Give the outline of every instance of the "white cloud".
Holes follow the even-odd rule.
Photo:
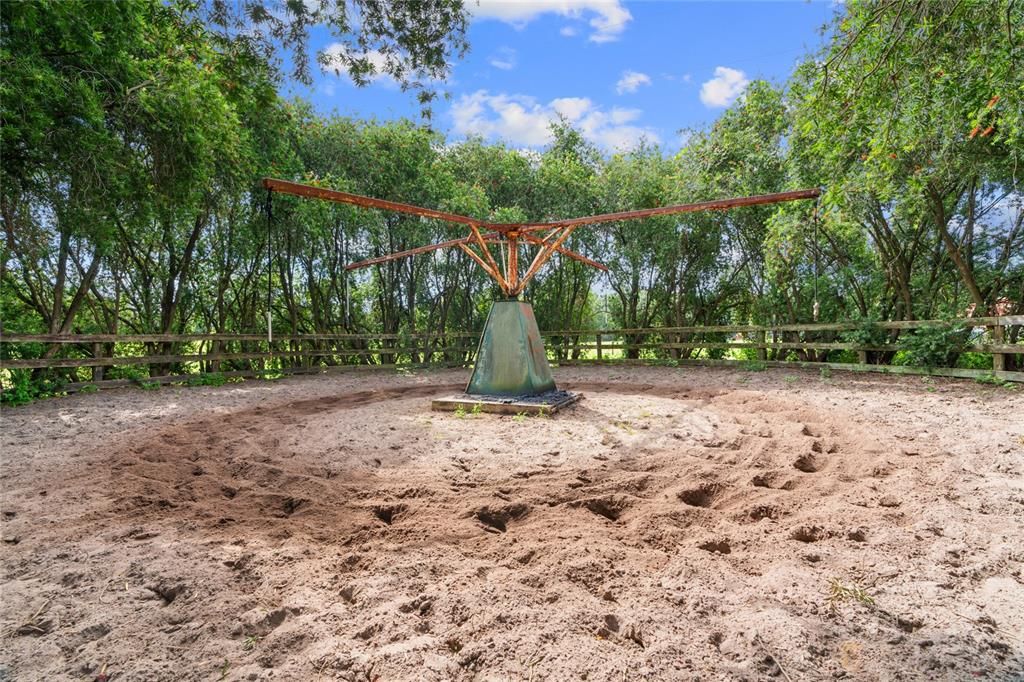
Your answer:
[[[381,82],[393,85],[396,84],[394,77],[385,72],[387,57],[379,51],[370,51],[360,55],[350,53],[344,44],[336,42],[329,45],[324,51],[330,65],[322,68],[323,73],[332,73],[339,76],[347,74],[347,64],[349,60],[366,58],[373,67],[375,73],[367,78],[371,82]]]
[[[617,2],[602,4],[604,11],[594,8],[598,15],[589,21],[590,25],[596,31],[589,36],[589,41],[600,43],[615,41],[625,29],[626,24],[632,20],[632,14]]]
[[[550,107],[557,113],[571,122],[576,122],[593,106],[591,101],[587,98],[557,98],[550,103]]]
[[[750,82],[743,71],[722,66],[717,66],[714,72],[714,78],[703,83],[700,92],[700,99],[706,106],[711,108],[728,106],[739,97]]]
[[[475,93],[461,96],[452,106],[453,130],[458,135],[475,135],[506,140],[513,144],[534,147],[545,145],[552,141],[550,125],[562,116],[578,129],[590,141],[609,150],[632,149],[643,139],[656,143],[659,136],[650,128],[639,126],[635,122],[643,113],[637,109],[614,108],[606,111],[587,98],[569,97],[555,99],[546,104],[538,102],[535,98],[523,95],[492,94],[485,90],[479,90]]]
[[[575,27],[566,25],[560,29],[560,34],[564,37],[573,37],[577,35],[577,31]]]
[[[674,74],[670,73],[661,73],[660,77],[668,81],[672,82],[679,81],[684,84],[688,84],[692,82],[692,77],[690,73],[685,73],[678,76]]]
[[[347,46],[340,42],[336,42],[331,44],[324,49],[324,56],[325,62],[321,62],[321,72],[328,75],[350,78],[348,71],[349,62],[366,59],[372,67],[374,73],[366,76],[368,83],[380,84],[393,88],[398,88],[399,84],[394,76],[386,71],[390,60],[398,60],[395,56],[389,56],[379,51],[373,50],[362,53],[351,52]],[[452,65],[449,63],[449,78],[435,78],[426,74],[409,70],[404,74],[411,80],[416,80],[422,83],[430,83],[436,86],[443,85],[450,87],[458,84],[451,76]]]
[[[501,47],[493,54],[488,59],[489,63],[496,68],[503,70],[511,70],[515,68],[517,64],[517,53],[514,49],[507,47]]]
[[[632,18],[631,13],[617,0],[470,0],[467,4],[467,9],[474,18],[483,19],[496,19],[521,28],[542,14],[551,13],[574,19],[590,16],[589,22],[592,32],[588,39],[594,42],[601,43],[617,40]],[[561,35],[574,35],[576,30],[571,27],[564,27]],[[572,33],[567,33],[565,29],[571,29]]]
[[[642,85],[650,85],[652,81],[650,77],[646,74],[639,72],[628,70],[623,73],[616,85],[616,90],[618,94],[633,93]]]

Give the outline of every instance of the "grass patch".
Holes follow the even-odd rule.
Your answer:
[[[200,386],[222,386],[227,382],[227,378],[222,373],[201,373],[189,377],[186,384],[193,387]]]
[[[992,372],[988,372],[976,378],[976,382],[980,384],[996,386],[1012,390],[1016,388],[1013,382],[1003,380],[998,377]]]
[[[863,588],[855,584],[847,585],[842,582],[840,578],[836,577],[831,577],[828,582],[826,598],[825,602],[829,609],[834,612],[838,610],[840,606],[847,602],[852,601],[871,607],[875,606],[875,601],[871,595]]]
[[[745,360],[741,366],[744,371],[753,372],[761,372],[767,369],[766,363],[758,360]]]

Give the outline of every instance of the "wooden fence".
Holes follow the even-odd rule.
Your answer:
[[[551,362],[561,365],[620,362],[725,365],[742,363],[733,351],[744,351],[747,362],[764,366],[809,367],[975,378],[991,376],[1006,381],[1024,381],[1024,339],[1020,339],[1024,315],[940,321],[895,321],[874,323],[873,330],[888,334],[890,342],[867,345],[843,341],[841,335],[864,328],[861,323],[796,324],[768,326],[734,325],[595,330],[558,330],[543,332]],[[0,370],[49,370],[63,373],[68,380],[61,390],[72,392],[85,386],[112,387],[148,382],[163,383],[186,382],[204,374],[243,377],[365,369],[472,366],[479,333],[449,332],[441,334],[302,334],[269,337],[265,334],[147,334],[129,335],[83,334],[78,335],[0,334]],[[906,346],[899,342],[898,333],[925,327],[952,324],[974,331],[956,351],[991,355],[991,369],[892,365],[892,358]]]

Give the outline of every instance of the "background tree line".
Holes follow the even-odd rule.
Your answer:
[[[1024,313],[1024,200],[1019,186],[1024,150],[1024,5],[1011,1],[847,2],[828,29],[824,48],[803,61],[785,84],[756,83],[709,128],[691,131],[676,154],[647,143],[629,152],[605,154],[565,122],[553,126],[554,142],[536,154],[478,140],[448,141],[425,122],[356,120],[316,112],[305,102],[280,98],[281,54],[289,54],[293,77],[308,78],[310,62],[345,70],[364,83],[374,66],[359,56],[372,48],[389,55],[385,68],[429,108],[433,95],[428,86],[465,47],[465,12],[460,1],[252,4],[236,15],[230,2],[70,1],[2,3],[0,216],[3,222],[0,294],[4,332],[99,333],[249,332],[265,330],[268,309],[278,333],[349,332],[413,333],[478,330],[497,290],[463,253],[452,249],[345,274],[344,263],[461,235],[457,228],[433,221],[275,195],[270,203],[257,181],[265,174],[500,221],[543,220],[815,186],[827,189],[822,201],[660,218],[578,230],[566,245],[610,266],[606,275],[566,258],[545,269],[527,291],[542,328],[635,327],[953,317],[967,312]],[[337,65],[307,54],[305,35],[316,23],[327,23],[352,46]],[[175,353],[169,343],[150,352]]]

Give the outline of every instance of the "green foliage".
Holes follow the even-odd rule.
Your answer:
[[[108,369],[104,377],[111,380],[120,379],[126,379],[134,381],[140,381],[148,378],[149,374],[148,370],[145,366],[135,365],[117,365]]]
[[[222,373],[203,373],[191,376],[190,376],[187,382],[189,386],[222,386],[227,382],[227,378]]]
[[[45,375],[34,376],[34,370],[12,369],[6,370],[8,377],[2,381],[2,392],[0,392],[0,403],[7,405],[19,405],[28,403],[35,400],[61,394],[66,383],[63,378],[57,378]]]
[[[767,370],[767,366],[764,362],[756,360],[747,360],[742,363],[742,369],[749,372],[759,372]]]
[[[963,327],[951,324],[938,324],[919,327],[901,338],[901,345],[905,353],[907,364],[931,368],[952,366],[959,349],[964,343],[965,331]]]
[[[885,345],[888,341],[888,336],[886,331],[879,326],[877,320],[870,318],[865,318],[858,321],[856,329],[848,331],[842,333],[843,340],[846,342],[868,347]]]
[[[29,403],[39,395],[36,387],[31,380],[30,375],[27,371],[21,370],[12,370],[10,379],[3,388],[3,390],[0,394],[0,403],[11,405],[17,405]]]
[[[465,38],[468,22],[467,4],[459,0],[435,0],[431,2],[410,2],[403,0],[370,1],[320,0],[316,2],[275,2],[271,0],[257,0],[243,4],[207,0],[183,6],[232,38],[232,49],[260,55],[266,61],[277,62],[279,49],[289,56],[292,77],[307,85],[312,83],[313,70],[311,65],[340,74],[345,73],[358,85],[368,85],[376,76],[385,75],[395,80],[403,90],[410,89],[417,93],[417,99],[426,109],[435,96],[433,84],[442,82],[449,76],[454,58],[463,56],[469,48]],[[309,48],[310,31],[314,28],[329,30],[333,39],[331,48],[321,49],[311,56]]]
[[[277,333],[375,332],[395,335],[401,348],[412,348],[417,334],[480,329],[496,289],[464,253],[454,249],[347,273],[344,264],[466,234],[437,221],[275,195],[270,220],[256,178],[269,175],[501,221],[534,221],[824,185],[817,222],[809,202],[656,218],[575,231],[565,246],[608,264],[608,275],[560,256],[527,289],[542,329],[811,322],[818,302],[820,322],[862,320],[843,340],[869,346],[886,345],[890,336],[872,320],[959,317],[972,303],[979,314],[1001,300],[1018,305],[1024,281],[1024,204],[1017,185],[1022,160],[1022,40],[1009,28],[1024,24],[1024,5],[1010,0],[879,4],[855,0],[837,8],[820,54],[809,55],[783,86],[757,81],[713,125],[693,131],[675,155],[649,143],[609,154],[566,120],[554,124],[548,147],[527,152],[477,139],[453,143],[426,126],[407,121],[375,122],[317,113],[310,104],[277,96],[282,75],[269,50],[277,44],[300,79],[314,66],[344,69],[360,83],[383,71],[430,100],[433,88],[465,46],[465,5],[454,0],[420,3],[354,1],[263,3],[186,2],[43,0],[1,3],[0,98],[0,188],[5,238],[0,245],[0,299],[5,329],[14,332],[265,332],[268,301]],[[907,351],[870,353],[868,361],[988,367],[988,355],[955,354],[956,331],[904,334]],[[308,56],[308,31],[322,24],[348,47],[333,64]],[[195,368],[180,364],[106,368],[106,378],[142,379]],[[11,394],[25,400],[60,389],[28,375],[11,373]],[[117,348],[118,352],[176,355],[197,351],[195,346],[153,343]],[[39,357],[48,349],[42,344],[0,345],[9,357]],[[577,353],[570,338],[548,345],[555,360]],[[624,355],[672,363],[667,353],[632,349]],[[388,362],[419,363],[421,352],[405,350]],[[742,349],[749,371],[764,369],[753,349]],[[280,377],[289,359],[266,368],[268,378]],[[201,386],[222,380],[212,375],[191,380]],[[88,358],[89,347],[61,351]],[[240,361],[232,369],[265,365]],[[621,342],[647,342],[638,334]],[[856,360],[850,352],[828,356]]]
[[[979,384],[992,385],[1012,390],[1016,389],[1016,385],[1012,382],[1003,380],[997,377],[994,373],[991,372],[980,375],[976,380]]]
[[[992,369],[992,355],[984,353],[972,352],[960,353],[957,359],[956,366],[961,368],[974,369]]]

